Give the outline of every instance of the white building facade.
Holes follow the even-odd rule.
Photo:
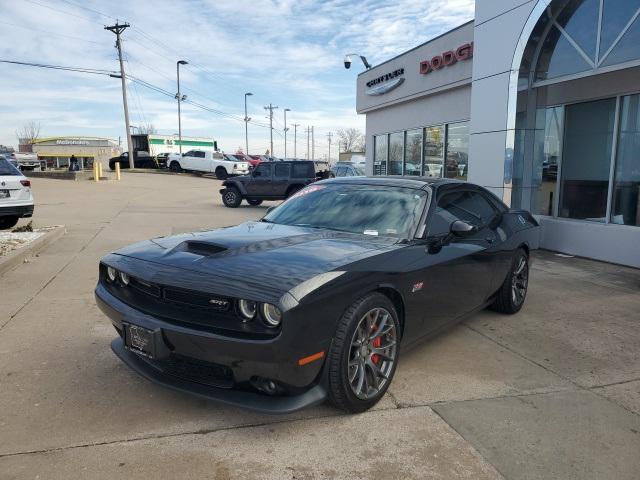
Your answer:
[[[464,179],[488,187],[512,207],[529,209],[542,223],[541,247],[553,250],[640,268],[640,0],[496,0],[476,2],[476,19],[359,75],[358,80],[357,111],[366,115],[367,173],[375,175],[426,175]]]

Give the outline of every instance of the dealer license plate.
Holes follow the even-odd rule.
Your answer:
[[[0,198],[8,198],[10,197],[10,193],[9,190],[0,190]]]
[[[145,328],[130,324],[125,324],[125,346],[130,350],[151,359],[155,358],[155,336],[154,331]]]

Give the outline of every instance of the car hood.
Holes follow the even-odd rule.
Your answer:
[[[226,284],[233,290],[245,288],[262,288],[283,293],[319,274],[339,270],[354,262],[398,248],[397,239],[319,229],[304,228],[260,222],[248,222],[236,226],[210,231],[198,232],[158,238],[133,244],[113,253],[119,255],[155,263],[161,265],[206,274],[214,284]]]

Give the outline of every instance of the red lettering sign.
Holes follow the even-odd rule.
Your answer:
[[[471,59],[473,56],[473,42],[469,43],[466,43],[457,48],[455,51],[451,50],[435,56],[431,59],[420,62],[420,73],[424,75],[436,70],[453,65],[459,61],[463,61]]]

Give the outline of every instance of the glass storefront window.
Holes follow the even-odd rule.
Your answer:
[[[640,152],[640,95],[624,96],[621,101],[619,125],[619,135],[617,149],[613,193],[611,215],[611,223],[640,226],[640,156],[638,152]]]
[[[373,175],[383,176],[387,174],[387,161],[388,149],[387,134],[374,136],[374,164]]]
[[[532,179],[532,198],[531,209],[532,213],[541,215],[552,216],[558,173],[558,165],[561,153],[564,113],[563,106],[538,109],[536,116],[536,124]]]
[[[428,177],[441,177],[442,173],[444,157],[445,127],[442,125],[425,128],[424,155],[424,175]]]
[[[404,140],[404,132],[397,132],[389,135],[389,147],[388,170],[388,175],[403,175],[403,162]]]
[[[447,126],[446,147],[445,177],[463,180],[467,180],[468,168],[469,138],[469,122],[452,123]]]
[[[421,171],[422,137],[422,130],[420,129],[407,131],[405,134],[405,158],[404,175],[419,176],[423,173]]]
[[[565,106],[565,130],[562,154],[559,217],[603,222],[606,220],[607,201],[610,171],[611,151],[613,142],[616,98]]]

